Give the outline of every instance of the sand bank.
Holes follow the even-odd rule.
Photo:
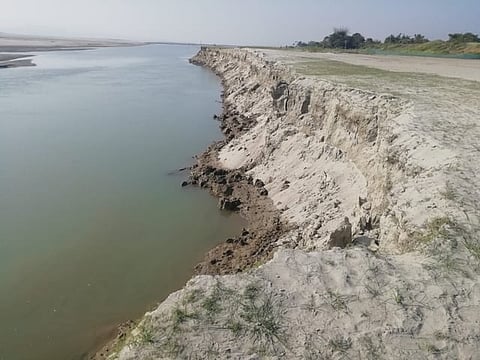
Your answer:
[[[130,46],[142,45],[144,43],[119,40],[80,39],[53,38],[4,34],[0,32],[0,68],[8,68],[28,66],[35,66],[30,55],[15,54],[19,53],[45,51],[76,50],[81,50],[100,47],[107,47]]]

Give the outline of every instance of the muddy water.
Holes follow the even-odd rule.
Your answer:
[[[35,60],[37,67],[0,70],[0,359],[79,359],[115,324],[139,316],[185,282],[206,250],[240,230],[242,220],[216,210],[216,201],[205,192],[179,187],[183,175],[169,175],[169,172],[192,162],[191,156],[221,136],[211,114],[219,111],[220,84],[217,78],[206,70],[188,64],[187,59],[199,50],[193,46],[152,46],[40,54]]]

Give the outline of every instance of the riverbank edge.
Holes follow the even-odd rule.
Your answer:
[[[10,68],[23,67],[30,67],[35,66],[37,65],[33,63],[33,59],[34,55],[30,55],[20,54],[19,55],[5,54],[0,53],[0,69]]]
[[[434,233],[403,222],[400,227],[390,223],[395,217],[397,206],[395,201],[404,193],[411,177],[417,182],[422,173],[409,171],[411,164],[390,158],[395,146],[405,144],[397,133],[402,131],[414,138],[419,134],[407,132],[399,120],[411,121],[410,105],[391,96],[362,91],[323,81],[292,76],[279,64],[247,51],[206,49],[204,54],[211,67],[230,74],[228,82],[232,89],[227,98],[238,103],[240,111],[246,114],[262,114],[256,127],[221,153],[220,161],[232,169],[251,160],[257,162],[248,173],[264,178],[269,198],[291,191],[304,192],[297,203],[289,201],[284,213],[291,214],[294,206],[313,215],[319,208],[304,208],[305,203],[332,190],[331,206],[325,210],[334,215],[350,213],[344,204],[356,205],[350,221],[353,225],[354,242],[342,250],[332,236],[322,245],[323,233],[332,231],[322,219],[319,227],[306,224],[301,229],[305,240],[294,250],[278,249],[272,261],[247,273],[234,276],[196,276],[181,290],[171,295],[155,311],[146,314],[118,355],[121,359],[145,359],[168,353],[167,358],[179,358],[181,354],[207,357],[222,354],[227,358],[261,357],[268,351],[277,358],[311,358],[336,357],[341,349],[341,355],[361,354],[366,358],[379,352],[394,357],[428,358],[443,351],[467,358],[478,351],[478,344],[468,322],[453,316],[461,310],[478,306],[478,277],[474,274],[452,273],[451,262],[428,251],[441,249],[445,257],[454,256],[462,265],[472,258],[457,244],[456,221],[440,216],[445,210],[441,203],[427,211],[416,203],[408,209],[420,209],[435,221]],[[324,173],[348,170],[345,154],[368,176],[367,188],[339,201],[337,188],[329,189],[331,175]],[[259,320],[273,320],[280,332],[274,338],[264,333],[265,347],[258,346],[258,320],[252,312],[260,306],[276,317]],[[322,188],[317,192],[306,192],[313,184],[304,175],[312,172],[302,164],[317,160],[317,168],[325,171],[311,179]],[[406,225],[412,226],[413,235],[404,238],[420,241],[417,250],[407,247],[401,232],[409,230]],[[321,115],[320,129],[306,127],[318,124],[314,115]],[[320,251],[312,251],[311,241],[317,242]],[[459,286],[469,291],[466,296],[458,292]],[[379,239],[379,243],[359,243],[370,239]],[[425,196],[435,192],[434,188],[421,193]],[[450,270],[442,275],[442,266],[448,266]],[[279,174],[276,165],[283,167],[284,173]],[[427,236],[431,244],[420,243]],[[292,118],[299,130],[292,129]],[[368,160],[379,161],[378,166]],[[359,176],[354,183],[362,182]]]
[[[216,72],[206,64],[200,61],[195,54],[189,61],[192,65],[199,66],[214,73],[220,80],[222,87],[221,95],[222,107],[222,114],[213,114],[213,121],[217,121],[224,138],[210,144],[204,152],[194,155],[195,163],[185,170],[190,171],[187,179],[181,183],[182,187],[193,186],[206,190],[214,197],[218,199],[218,206],[221,211],[237,212],[246,222],[248,226],[238,235],[227,239],[210,250],[205,255],[203,260],[195,266],[192,277],[200,275],[228,275],[241,273],[266,262],[272,258],[275,250],[278,246],[277,241],[283,235],[295,229],[295,225],[280,219],[280,211],[274,206],[262,181],[247,174],[248,168],[244,167],[233,170],[223,168],[218,160],[219,153],[234,140],[240,137],[253,127],[256,123],[255,119],[245,117],[236,109],[235,105],[227,102],[225,96],[227,89],[222,73]],[[90,360],[103,360],[108,358],[123,346],[131,331],[135,329],[145,316],[141,318],[124,322],[115,327],[103,340],[98,340],[98,345],[82,358]]]

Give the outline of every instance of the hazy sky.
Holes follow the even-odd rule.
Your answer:
[[[345,26],[354,32],[360,32],[368,37],[383,39],[391,33],[421,33],[430,38],[446,38],[449,32],[480,32],[480,0],[0,0],[0,32],[7,32],[46,35],[96,37],[112,37],[136,40],[155,41],[201,42],[233,44],[286,45],[298,40],[318,40],[330,33],[333,27]]]

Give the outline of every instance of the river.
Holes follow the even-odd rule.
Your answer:
[[[199,48],[191,46],[152,45],[139,47],[41,53],[34,58],[37,68],[0,69],[0,360],[79,359],[120,322],[137,318],[173,291],[181,287],[192,274],[193,267],[208,249],[239,231],[243,223],[238,217],[217,211],[216,202],[206,191],[180,188],[183,174],[171,175],[171,171],[193,163],[192,156],[222,136],[212,115],[221,111],[219,80],[209,71],[189,64],[188,60]]]

